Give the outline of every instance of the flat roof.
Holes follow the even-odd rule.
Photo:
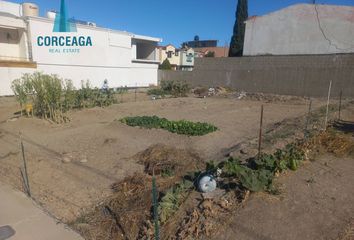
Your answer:
[[[20,28],[25,28],[25,24],[23,20],[25,19],[36,20],[44,22],[53,23],[54,21],[55,20],[43,17],[27,16],[29,17],[18,17],[14,15],[8,13],[0,12],[0,17],[7,18],[7,24],[1,24],[0,22],[0,26],[10,26]],[[110,32],[126,35],[130,36],[134,39],[156,42],[162,42],[162,39],[160,38],[153,37],[135,34],[134,34],[130,32],[117,30],[106,28],[100,27],[81,24],[77,23],[77,25],[81,28]]]
[[[7,28],[26,28],[26,25],[24,21],[20,18],[11,14],[5,13],[0,13],[0,27]]]
[[[162,39],[160,38],[151,37],[142,35],[134,35],[134,33],[132,37],[135,39],[142,40],[157,42],[162,42]]]

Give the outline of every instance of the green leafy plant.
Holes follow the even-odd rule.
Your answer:
[[[225,163],[224,167],[224,171],[227,175],[237,177],[239,180],[242,186],[251,191],[252,191],[256,192],[265,190],[271,186],[272,184],[273,179],[273,175],[271,171],[265,169],[261,169],[255,170],[243,165],[236,159],[231,158]]]
[[[284,150],[278,150],[275,154],[277,161],[277,165],[276,170],[282,171],[287,169],[285,168],[289,168],[292,170],[297,170],[300,160],[301,162],[304,158],[304,151],[296,145],[292,144],[288,144],[285,148]]]
[[[273,155],[266,154],[262,154],[260,158],[255,159],[254,162],[256,165],[257,169],[264,169],[269,170],[273,172],[281,172],[288,169],[289,168],[293,170],[296,170],[299,163],[304,157],[304,152],[297,146],[293,144],[289,144],[282,150],[278,149]]]
[[[179,208],[188,195],[189,191],[193,186],[193,182],[187,180],[183,180],[182,182],[176,185],[167,191],[163,197],[162,197],[158,207],[158,212],[161,223],[165,223]]]
[[[274,155],[268,154],[263,154],[258,158],[256,158],[251,161],[255,166],[254,168],[241,164],[239,160],[231,158],[224,163],[224,171],[228,176],[232,176],[238,178],[242,186],[252,191],[262,191],[267,190],[274,191],[272,184],[275,173],[284,171],[288,169],[297,170],[300,161],[302,161],[304,157],[304,151],[295,144],[288,144],[284,150],[277,150]]]
[[[159,128],[164,129],[173,133],[181,134],[185,135],[194,136],[200,136],[216,131],[217,127],[207,123],[196,122],[196,123],[184,120],[176,121],[170,121],[165,118],[160,118],[156,116],[140,116],[136,117],[126,117],[120,120],[123,123],[133,127],[137,126],[151,129],[152,128]]]

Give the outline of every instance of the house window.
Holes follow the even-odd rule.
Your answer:
[[[167,53],[167,57],[170,58],[172,58],[172,51],[168,51]]]
[[[139,41],[135,40],[134,44],[136,47],[136,55],[135,59],[150,60],[155,60],[156,55],[155,48],[156,50],[156,45],[147,41]]]
[[[179,56],[179,50],[176,50],[175,52],[175,56]]]
[[[192,63],[193,61],[193,56],[195,56],[191,53],[189,53],[185,56],[187,56],[186,62]]]

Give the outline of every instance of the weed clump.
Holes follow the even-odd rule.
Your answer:
[[[160,87],[161,88],[153,88],[148,90],[147,94],[150,95],[160,96],[164,97],[166,95],[171,95],[174,97],[186,97],[188,93],[190,90],[190,86],[184,81],[177,81],[171,80],[173,81],[162,81]]]
[[[333,129],[328,129],[328,130],[317,135],[312,138],[305,144],[305,148],[306,148],[315,152],[326,152],[331,153],[338,157],[342,157],[348,155],[353,155],[354,153],[354,143],[351,137],[345,134],[338,132]]]

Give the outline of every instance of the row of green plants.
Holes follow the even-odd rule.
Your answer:
[[[61,123],[69,120],[64,114],[67,110],[78,108],[86,108],[98,106],[102,107],[110,105],[116,102],[116,99],[112,90],[108,89],[103,91],[97,88],[91,88],[89,81],[83,82],[80,89],[75,89],[75,88],[71,80],[63,80],[56,75],[50,75],[39,72],[36,72],[32,74],[25,74],[19,79],[14,80],[12,83],[12,89],[21,107],[21,112],[26,105],[32,105],[34,114],[40,118],[49,119],[57,123]]]
[[[208,123],[194,122],[183,120],[175,121],[171,121],[165,118],[160,118],[157,116],[138,116],[134,117],[125,117],[119,121],[129,126],[136,127],[136,126],[150,129],[153,128],[157,128],[164,129],[170,132],[184,135],[193,136],[201,136],[216,131],[217,127]]]
[[[169,81],[162,81],[159,88],[152,88],[147,91],[147,95],[161,96],[163,97],[167,95],[170,95],[174,97],[186,97],[190,90],[190,86],[184,81],[178,81],[173,80]]]

